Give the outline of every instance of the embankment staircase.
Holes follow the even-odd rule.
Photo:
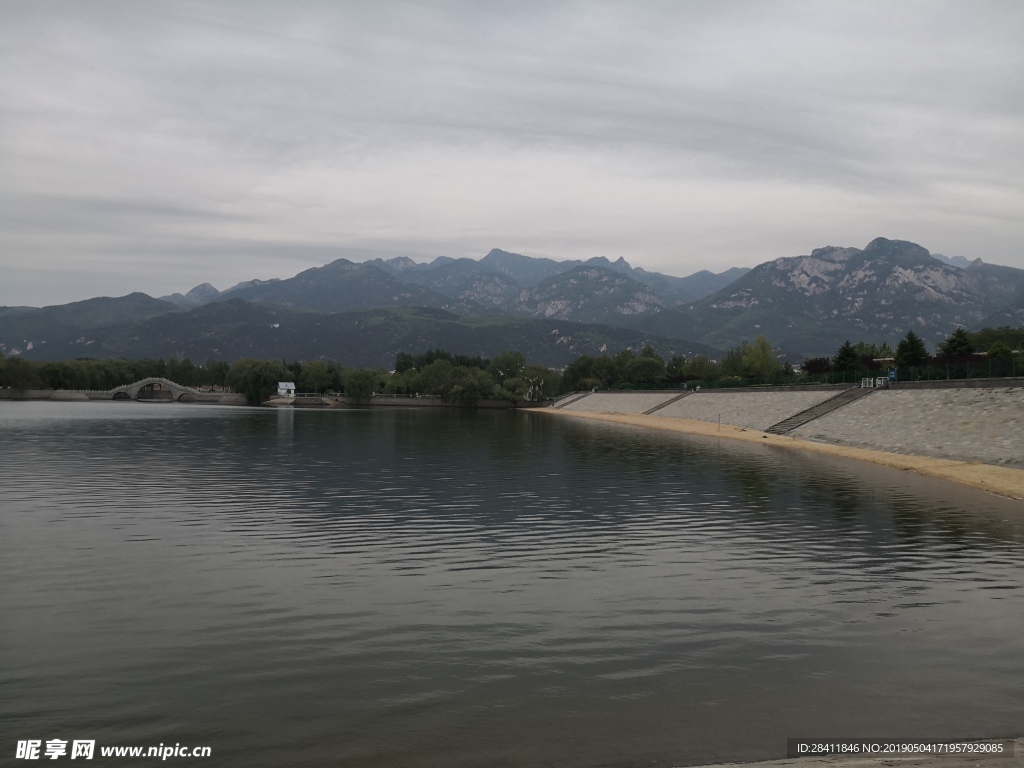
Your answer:
[[[766,431],[772,434],[783,435],[826,414],[830,413],[847,404],[870,394],[876,390],[872,388],[853,387],[845,390],[836,395],[769,427]]]

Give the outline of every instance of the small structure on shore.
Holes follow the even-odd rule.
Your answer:
[[[277,395],[281,397],[294,397],[296,389],[294,382],[278,382]]]

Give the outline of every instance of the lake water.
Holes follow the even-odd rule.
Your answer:
[[[214,755],[200,764],[232,766],[564,766],[675,765],[783,757],[786,737],[1007,737],[1024,731],[1024,504],[857,462],[769,448],[519,413],[303,411],[128,403],[0,403],[0,728],[7,759],[18,739],[95,739],[99,745],[208,744]]]

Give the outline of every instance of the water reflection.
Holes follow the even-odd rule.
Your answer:
[[[117,743],[211,743],[220,762],[231,765],[621,765],[660,760],[678,764],[779,756],[787,735],[1015,735],[1024,673],[1024,534],[1021,504],[890,470],[774,448],[508,413],[274,411],[176,406],[0,403],[0,444],[6,463],[0,481],[0,615],[17,617],[0,631],[0,716],[23,734],[81,731]]]

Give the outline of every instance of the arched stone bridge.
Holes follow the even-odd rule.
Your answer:
[[[221,402],[238,400],[241,396],[228,393],[219,393],[201,392],[192,388],[181,385],[165,378],[155,377],[149,377],[128,385],[124,385],[108,390],[107,394],[113,399],[127,399],[138,400],[143,390],[152,390],[169,391],[173,400],[189,402]]]

